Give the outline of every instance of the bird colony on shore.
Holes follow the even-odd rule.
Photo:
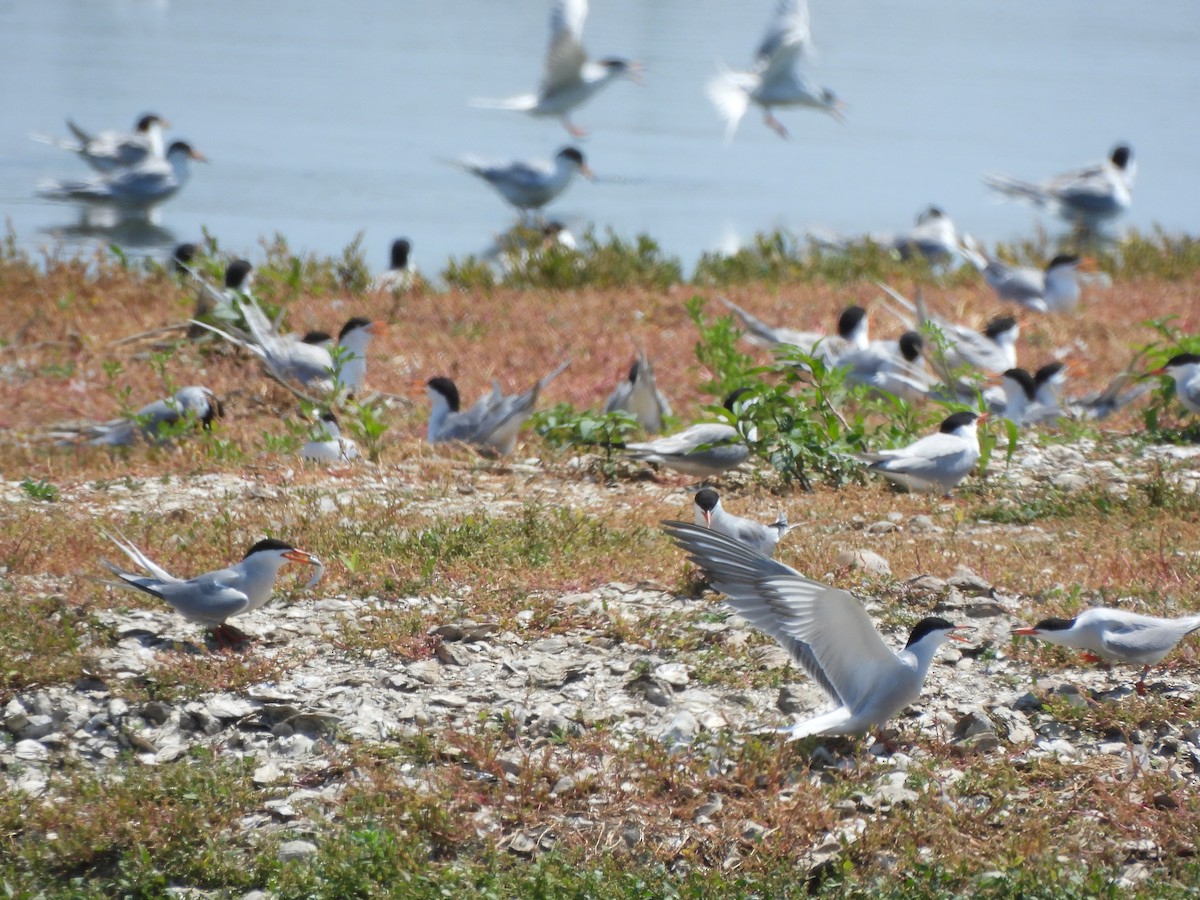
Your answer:
[[[721,298],[753,344],[844,370],[848,382],[913,403],[942,403],[948,412],[937,431],[907,445],[860,455],[868,471],[907,489],[949,495],[977,468],[981,456],[978,426],[990,417],[1025,427],[1106,415],[1146,393],[1145,375],[1170,376],[1185,408],[1200,414],[1200,357],[1182,353],[1151,373],[1129,373],[1095,398],[1065,398],[1065,365],[1054,360],[1032,373],[1018,366],[1020,315],[1073,314],[1081,302],[1080,274],[1091,262],[1074,254],[1057,255],[1042,269],[1017,267],[991,257],[940,208],[931,205],[908,234],[866,238],[902,256],[922,255],[938,266],[970,265],[980,272],[1001,305],[982,331],[930,312],[919,294],[911,300],[885,284],[879,305],[904,327],[899,339],[870,340],[868,310],[849,305],[828,334],[769,324],[742,307]],[[965,628],[935,616],[920,621],[899,653],[888,647],[856,597],[816,581],[771,558],[790,530],[785,513],[769,525],[732,513],[711,485],[695,493],[696,524],[668,522],[665,530],[741,616],[776,640],[828,695],[834,709],[783,729],[793,738],[825,733],[858,733],[877,728],[916,699],[938,648]],[[229,341],[259,363],[264,373],[319,409],[302,458],[327,464],[351,465],[362,455],[341,431],[333,409],[366,391],[370,345],[384,323],[350,316],[336,333],[289,334],[266,312],[252,291],[252,266],[242,259],[229,263],[223,288],[208,284],[190,267],[196,247],[186,244],[175,253],[178,269],[200,286],[190,337]],[[670,386],[658,383],[649,353],[639,348],[628,374],[612,390],[603,412],[625,412],[647,435],[623,446],[629,459],[709,481],[748,462],[753,435],[740,421],[757,400],[755,384],[745,384],[723,401],[726,414],[667,435]],[[160,115],[141,116],[132,132],[92,134],[69,122],[73,138],[45,140],[73,153],[96,172],[89,179],[63,179],[39,187],[43,197],[144,213],[170,198],[186,184],[190,163],[204,158],[184,140],[166,144]],[[322,570],[319,558],[273,538],[257,542],[239,563],[185,580],[173,577],[128,540],[114,536],[113,543],[147,575],[104,563],[118,584],[158,597],[188,620],[211,629],[222,647],[244,642],[227,620],[267,603],[279,568],[294,561]],[[720,70],[707,89],[731,141],[750,106],[761,108],[767,126],[788,137],[775,111],[800,106],[842,118],[846,105],[808,75],[809,13],[804,0],[778,0],[748,71]],[[474,105],[558,118],[574,138],[584,134],[572,116],[613,81],[640,78],[641,66],[620,58],[591,59],[582,46],[588,0],[554,0],[542,82],[535,92]],[[541,395],[570,361],[563,360],[521,394],[506,394],[500,384],[465,409],[454,381],[440,374],[428,378],[428,442],[465,444],[490,457],[511,455]],[[1106,161],[1038,183],[998,174],[985,179],[993,191],[1053,211],[1089,237],[1130,208],[1135,165],[1129,144],[1118,144]],[[1048,619],[1013,633],[1088,651],[1101,660],[1143,665],[1143,674],[1200,624],[1200,618],[1165,619],[1095,608],[1070,620]],[[168,443],[196,424],[208,429],[223,412],[219,399],[205,386],[190,386],[147,404],[129,419],[56,428],[51,436],[61,444],[128,445],[140,439]],[[452,163],[485,182],[524,216],[548,205],[579,176],[592,174],[581,150],[568,145],[549,161],[493,164],[465,157]],[[391,268],[372,287],[400,295],[415,284],[408,238],[392,245]],[[573,247],[558,229],[546,231],[547,240]],[[982,390],[969,373],[1000,379]],[[936,334],[940,353],[928,352],[931,334]]]

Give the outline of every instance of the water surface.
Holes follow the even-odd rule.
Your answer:
[[[1154,4],[933,0],[921,4],[812,0],[816,78],[849,102],[846,124],[801,109],[780,112],[793,137],[781,141],[751,109],[730,146],[702,89],[720,61],[746,65],[774,0],[594,0],[585,35],[593,54],[629,56],[647,65],[644,87],[618,82],[575,117],[593,133],[581,145],[601,182],[576,184],[550,209],[553,214],[630,235],[647,231],[690,266],[703,250],[732,246],[757,231],[779,227],[857,232],[904,229],[924,204],[938,202],[964,227],[983,240],[1012,239],[1054,221],[1023,206],[996,203],[979,180],[993,170],[1037,178],[1103,157],[1116,140],[1131,140],[1140,164],[1133,211],[1121,224],[1200,232],[1200,187],[1194,139],[1187,125],[1200,90],[1200,5],[1193,0],[1159,0]],[[32,131],[64,134],[67,115],[92,128],[127,127],[143,111],[158,111],[174,124],[167,138],[186,138],[212,160],[162,212],[159,224],[120,233],[121,241],[152,248],[198,237],[204,225],[231,251],[255,256],[260,238],[282,233],[295,249],[334,254],[364,230],[371,263],[383,268],[392,237],[409,235],[419,264],[436,272],[448,256],[481,251],[514,217],[482,183],[438,161],[469,153],[498,159],[551,155],[569,139],[557,122],[468,107],[469,99],[529,91],[538,80],[546,35],[547,2],[467,0],[436,4],[392,0],[186,3],[175,0],[0,1],[0,78],[6,86],[0,144],[0,207],[25,247],[109,239],[79,229],[76,209],[33,196],[38,178],[84,175],[84,165],[60,150],[28,140]]]

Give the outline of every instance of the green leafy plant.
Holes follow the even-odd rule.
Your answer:
[[[383,440],[388,428],[387,424],[383,417],[383,406],[374,404],[351,402],[344,407],[344,421],[349,432],[363,447],[368,459],[373,462],[378,462]]]
[[[533,417],[533,429],[551,446],[593,446],[601,448],[602,454],[599,464],[600,471],[608,479],[614,479],[618,473],[617,451],[624,447],[626,440],[638,431],[639,425],[635,417],[624,410],[598,414],[589,410],[577,411],[569,403],[561,403],[552,408],[538,411]]]
[[[57,502],[61,497],[61,491],[55,484],[43,479],[35,481],[28,476],[21,481],[20,486],[27,496],[38,502]]]

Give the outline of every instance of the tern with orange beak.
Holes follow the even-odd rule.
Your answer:
[[[905,648],[897,652],[888,647],[858,600],[850,593],[807,578],[795,570],[751,550],[746,545],[708,528],[680,522],[665,522],[665,531],[706,574],[713,588],[726,595],[727,601],[746,620],[776,640],[838,706],[783,730],[792,740],[818,734],[857,734],[879,727],[917,699],[937,650],[949,639],[967,641],[955,632],[965,629],[939,617],[926,617],[912,629]]]
[[[1185,637],[1200,628],[1200,615],[1171,618],[1154,617],[1112,608],[1092,608],[1071,619],[1047,618],[1032,626],[1013,629],[1013,635],[1033,637],[1061,646],[1084,650],[1090,661],[1110,663],[1139,664],[1144,667],[1135,689],[1140,694],[1145,692],[1144,681],[1151,666],[1159,662]]]
[[[786,513],[782,511],[773,524],[765,525],[728,512],[723,508],[718,492],[708,487],[697,492],[694,499],[696,525],[706,527],[739,541],[764,556],[773,557],[778,542],[794,527],[788,525]]]
[[[119,581],[106,583],[147,593],[164,601],[187,620],[210,628],[218,642],[224,644],[235,643],[245,638],[238,630],[227,624],[228,618],[263,607],[270,599],[278,571],[289,562],[299,562],[315,567],[316,571],[307,586],[315,585],[323,573],[323,565],[316,556],[275,539],[260,540],[251,547],[241,561],[233,565],[186,580],[175,577],[154,562],[142,551],[127,540],[109,535],[114,544],[137,565],[150,574],[143,575],[124,570],[106,560],[101,562]]]

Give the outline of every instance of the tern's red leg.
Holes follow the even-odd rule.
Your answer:
[[[774,130],[778,134],[785,139],[789,137],[789,133],[783,124],[771,113],[768,110],[765,114],[765,123]]]

